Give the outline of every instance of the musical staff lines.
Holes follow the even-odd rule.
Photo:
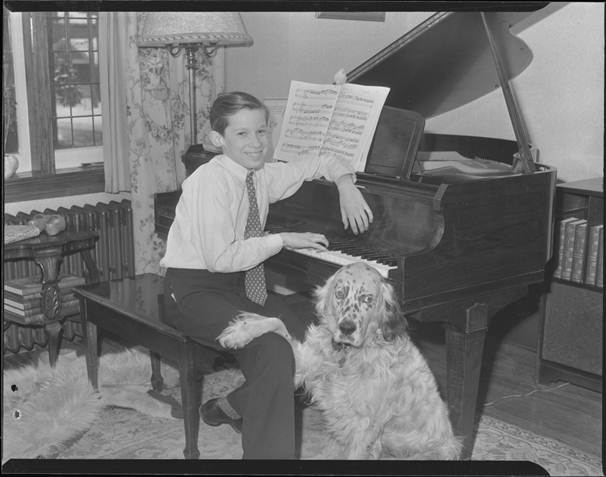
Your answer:
[[[357,170],[363,170],[370,145],[378,120],[379,115],[390,88],[350,84],[336,85],[324,85],[292,81],[280,136],[276,150],[276,158],[285,161],[302,157],[328,154],[349,162]]]

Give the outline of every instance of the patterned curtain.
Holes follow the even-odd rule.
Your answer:
[[[140,13],[125,13],[128,17],[127,82],[127,121],[129,133],[129,155],[134,231],[135,267],[136,273],[162,273],[158,263],[166,246],[154,231],[154,193],[177,190],[185,176],[185,169],[180,159],[190,142],[189,133],[189,89],[188,78],[183,54],[175,58],[164,48],[138,48],[136,44],[137,30],[140,26]],[[223,54],[221,50],[214,59],[210,59],[199,53],[198,60],[199,67],[196,73],[196,94],[198,141],[204,142],[209,129],[208,119],[210,106],[216,95],[223,90]]]

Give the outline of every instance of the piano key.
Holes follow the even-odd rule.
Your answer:
[[[347,265],[352,263],[363,262],[375,268],[383,277],[387,278],[388,276],[389,270],[397,268],[396,266],[392,266],[379,263],[373,260],[368,260],[357,257],[338,251],[322,251],[314,249],[298,249],[293,252],[341,266]]]

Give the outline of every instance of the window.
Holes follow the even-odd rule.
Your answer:
[[[94,12],[11,12],[8,16],[10,43],[9,55],[4,54],[5,60],[11,57],[14,70],[19,167],[17,175],[5,181],[5,198],[8,202],[104,191],[102,135],[102,111],[101,106],[98,56],[98,14]],[[5,22],[8,13],[4,10]]]
[[[49,62],[54,113],[53,117],[55,149],[59,149],[102,145],[101,109],[97,39],[98,33],[97,14],[84,12],[56,12],[48,16],[48,25],[51,44],[49,54]]]

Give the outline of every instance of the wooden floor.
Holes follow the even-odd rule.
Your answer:
[[[535,353],[525,348],[509,344],[501,344],[490,338],[486,342],[481,383],[479,393],[479,412],[515,425],[543,436],[558,440],[585,452],[598,456],[602,456],[603,429],[602,420],[602,394],[566,382],[558,381],[545,385],[537,384],[535,380]],[[421,331],[413,332],[413,337],[424,354],[442,389],[445,389],[445,349],[441,335],[434,330],[430,333]]]
[[[518,426],[544,436],[558,440],[587,453],[600,456],[602,451],[602,394],[567,383],[558,382],[548,385],[535,385],[535,356],[533,352],[517,346],[498,344],[489,339],[485,349],[484,367],[479,399],[482,404],[478,410],[487,415]],[[426,357],[442,389],[445,389],[445,349],[440,332],[434,329],[429,332],[420,330],[411,332],[414,339]],[[5,355],[4,360],[5,369],[37,360],[38,355],[47,351],[40,350],[18,355]],[[81,348],[80,345],[67,342],[63,348]],[[112,347],[111,342],[106,345]]]

